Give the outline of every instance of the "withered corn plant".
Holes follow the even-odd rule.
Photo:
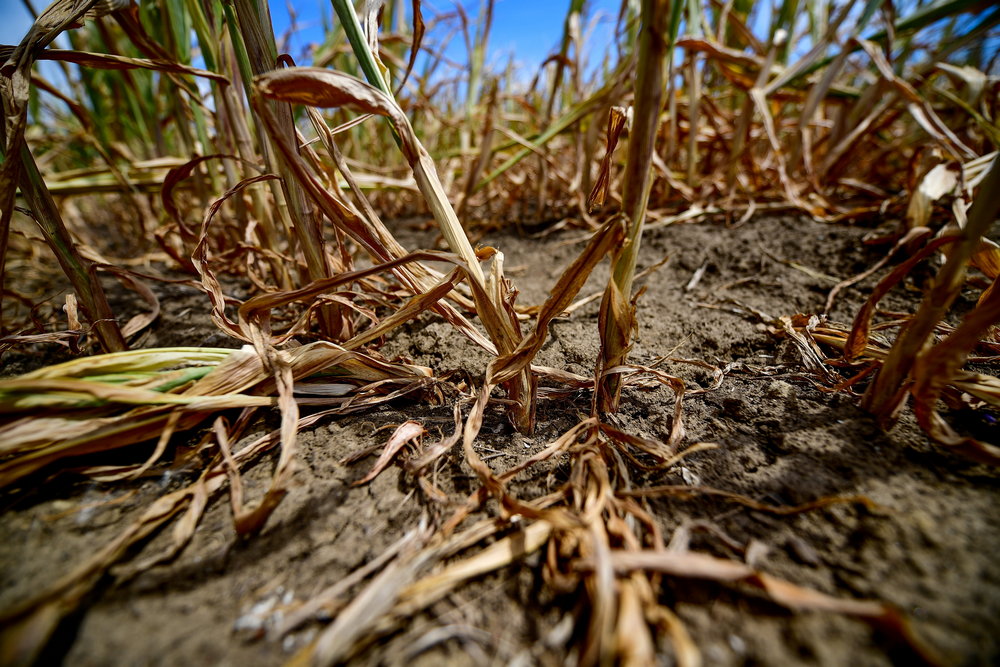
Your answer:
[[[864,362],[873,376],[860,402],[886,427],[893,425],[911,395],[916,419],[935,441],[970,458],[992,465],[1000,464],[1000,448],[956,431],[939,413],[938,401],[943,400],[952,407],[1000,406],[1000,381],[992,375],[964,369],[967,358],[977,350],[995,353],[1000,322],[996,284],[1000,271],[1000,248],[984,236],[1000,214],[1000,161],[993,155],[991,161],[962,170],[970,192],[975,183],[979,188],[967,212],[960,196],[955,207],[959,223],[946,227],[935,239],[929,228],[917,225],[898,241],[898,247],[917,243],[918,251],[883,278],[856,317],[849,331],[807,325],[802,332],[843,351],[843,359],[849,363]],[[914,315],[901,322],[899,334],[889,349],[876,347],[871,335],[877,303],[919,263],[943,251],[947,256]],[[948,325],[946,317],[965,284],[971,267],[988,277],[988,287],[981,291],[977,304],[956,328]],[[926,195],[929,189],[936,199],[947,191],[932,184],[945,172],[931,170],[915,198]]]
[[[635,312],[631,300],[635,272],[653,177],[653,157],[659,132],[662,107],[666,88],[667,58],[669,47],[668,37],[672,32],[669,1],[644,0],[642,4],[636,58],[638,62],[635,80],[632,126],[629,133],[628,153],[623,174],[622,214],[628,229],[625,244],[614,259],[612,275],[602,299],[600,319],[601,335],[601,359],[597,389],[597,400],[601,411],[616,411],[620,400],[621,384],[620,367],[626,363],[630,340],[635,328]]]
[[[356,578],[355,597],[298,657],[321,665],[343,662],[465,582],[541,550],[545,585],[580,597],[579,662],[651,664],[666,637],[680,665],[699,665],[699,649],[657,589],[662,575],[748,584],[789,610],[820,609],[858,616],[901,640],[927,661],[935,659],[895,608],[877,602],[834,599],[734,561],[666,548],[661,529],[639,502],[643,497],[707,493],[763,511],[796,512],[859,498],[828,498],[796,508],[774,508],[737,495],[703,488],[631,488],[634,469],[663,469],[713,444],[684,444],[683,398],[702,392],[655,368],[630,364],[638,254],[644,228],[715,218],[743,225],[758,211],[793,211],[833,222],[879,217],[895,221],[892,257],[911,255],[885,274],[850,329],[807,315],[769,323],[799,346],[813,371],[832,381],[834,363],[855,373],[835,385],[843,391],[869,379],[863,404],[887,423],[909,394],[919,421],[937,441],[994,464],[997,448],[971,441],[945,424],[937,403],[1000,405],[997,378],[962,368],[971,349],[996,356],[998,247],[984,237],[997,214],[998,84],[985,46],[1000,24],[1000,8],[964,0],[885,8],[884,3],[783,2],[772,15],[762,2],[621,1],[614,47],[602,54],[588,42],[588,3],[571,1],[556,48],[528,84],[511,66],[493,70],[488,55],[491,22],[504,6],[486,0],[473,20],[462,9],[427,17],[421,2],[332,2],[336,18],[306,67],[280,51],[265,0],[55,0],[18,45],[0,48],[0,89],[4,112],[0,177],[0,355],[38,342],[65,346],[77,358],[0,381],[0,487],[11,493],[72,463],[79,473],[109,483],[133,479],[160,465],[176,433],[210,422],[200,439],[213,454],[194,482],[157,500],[113,541],[0,615],[0,663],[28,663],[62,622],[153,535],[173,525],[169,548],[138,561],[136,568],[174,558],[186,547],[209,504],[228,494],[235,532],[248,537],[262,530],[295,474],[299,429],[393,401],[454,402],[454,432],[427,445],[422,424],[407,420],[390,436],[366,484],[408,446],[405,470],[430,500],[442,499],[429,471],[458,444],[479,485],[438,523],[416,527]],[[470,242],[484,230],[525,227],[535,215],[588,233],[588,241],[537,308],[517,304],[502,251]],[[515,467],[498,473],[480,458],[474,446],[499,386],[510,422],[523,433],[534,429],[537,401],[592,391],[595,412]],[[426,313],[444,320],[493,358],[471,387],[433,369],[382,358],[378,347],[396,328]],[[593,379],[534,364],[554,319],[573,309],[590,273],[606,256],[614,262],[598,316],[601,350]],[[242,348],[141,348],[141,337],[161,312],[152,280],[199,289],[220,332]],[[919,261],[948,254],[935,284],[890,349],[869,335],[878,300]],[[635,386],[667,385],[676,398],[666,443],[624,432],[607,419]],[[562,455],[570,481],[546,496],[518,497],[509,485],[518,473]],[[449,250],[404,248],[385,219],[429,214]],[[972,266],[993,281],[975,309],[955,328],[942,321]],[[244,495],[242,474],[275,448],[278,459],[268,489],[253,501]],[[155,440],[152,456],[115,466],[97,465],[90,455]],[[280,411],[281,428],[233,451],[266,409]],[[315,617],[333,593],[326,591],[288,616],[282,636]],[[125,289],[138,293],[148,310],[127,320],[108,300]],[[455,64],[443,55],[454,36],[463,35],[468,62]],[[49,81],[41,62],[56,63],[65,83]],[[820,357],[817,342],[843,351],[842,359]],[[64,278],[41,270],[54,259]]]

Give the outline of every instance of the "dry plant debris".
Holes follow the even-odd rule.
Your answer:
[[[370,563],[298,607],[268,631],[280,639],[323,613],[331,619],[291,661],[297,665],[347,662],[465,584],[538,553],[543,585],[581,600],[570,655],[581,664],[653,664],[668,641],[677,664],[701,665],[699,646],[659,591],[664,577],[714,581],[789,609],[833,612],[862,618],[928,664],[942,662],[900,609],[879,601],[837,597],[771,575],[750,562],[695,551],[680,529],[668,538],[644,499],[707,496],[780,517],[840,504],[874,505],[863,495],[828,496],[786,506],[699,484],[635,486],[717,443],[686,440],[684,398],[715,391],[736,368],[668,355],[651,364],[629,359],[637,330],[637,263],[644,229],[721,217],[732,227],[751,223],[756,212],[795,211],[833,224],[880,217],[900,224],[881,228],[886,255],[853,278],[835,281],[823,312],[776,317],[738,302],[703,304],[753,317],[799,354],[801,375],[824,391],[854,395],[887,429],[908,406],[932,440],[975,461],[997,466],[1000,450],[946,422],[941,407],[1000,410],[1000,379],[983,371],[1000,353],[1000,248],[990,239],[1000,209],[996,59],[985,45],[995,43],[1000,8],[957,0],[895,6],[891,3],[781,3],[767,31],[753,2],[621,2],[615,46],[599,68],[588,67],[584,1],[571,1],[559,46],[530,85],[485,60],[495,2],[485,0],[475,21],[462,9],[428,18],[422,3],[333,1],[338,23],[301,68],[279,48],[266,2],[55,0],[18,45],[0,49],[4,160],[0,169],[0,355],[44,345],[65,347],[75,358],[0,380],[0,489],[11,499],[67,470],[105,484],[128,483],[158,468],[184,432],[203,427],[185,462],[200,466],[193,482],[160,496],[111,541],[0,614],[0,661],[26,665],[37,659],[58,627],[111,578],[135,575],[182,555],[208,509],[228,494],[234,532],[249,540],[260,534],[294,483],[301,430],[335,417],[402,403],[453,406],[453,431],[436,439],[419,418],[398,422],[358,487],[400,464],[427,507],[419,524]],[[540,306],[518,304],[511,256],[469,240],[491,229],[523,226],[531,219],[556,221],[545,233],[571,228],[583,242]],[[534,454],[497,470],[477,447],[495,405],[523,435],[536,431],[539,400],[590,396],[591,410]],[[382,355],[383,344],[406,324],[427,316],[442,320],[491,358],[482,374],[446,372]],[[152,282],[199,291],[222,338],[243,347],[143,348],[142,339],[161,314]],[[555,323],[598,297],[580,294],[607,256],[612,263],[597,322],[601,343],[590,375],[538,363]],[[628,432],[614,416],[634,388],[667,387],[674,397],[665,439]],[[882,298],[944,253],[917,311],[876,323]],[[384,220],[428,213],[448,249],[407,249]],[[837,295],[877,274],[879,282],[849,327],[828,319]],[[436,469],[459,448],[475,482],[459,500],[439,488]],[[518,476],[556,463],[566,475],[543,494],[520,493]],[[443,74],[448,24],[465,38],[469,57],[454,80]],[[244,477],[271,449],[279,452],[265,490],[249,493]],[[702,368],[713,380],[698,388],[659,367],[666,362]],[[59,304],[46,301],[54,258],[71,290]],[[957,296],[972,287],[980,296],[959,324],[948,318]],[[149,308],[124,323],[121,292],[134,291]],[[252,426],[276,408],[279,427],[246,443]],[[150,537],[170,530],[167,547],[141,555]],[[786,257],[789,268],[826,279],[822,270]],[[128,455],[149,440],[156,444],[145,459]],[[691,292],[705,276],[704,263],[687,285]],[[58,65],[66,84],[46,80]],[[98,453],[124,452],[112,465]],[[61,37],[72,49],[50,48]]]

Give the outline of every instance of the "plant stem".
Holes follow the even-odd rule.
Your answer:
[[[42,178],[32,155],[26,144],[22,140],[20,148],[20,156],[22,164],[20,186],[24,197],[34,215],[35,219],[49,246],[80,299],[81,306],[93,325],[95,333],[103,349],[107,352],[126,351],[127,345],[107,301],[105,293],[96,276],[93,264],[80,255]]]
[[[884,364],[863,397],[862,406],[878,418],[884,424],[891,423],[898,408],[906,397],[905,385],[917,356],[928,343],[935,328],[942,320],[963,286],[969,260],[1000,211],[1000,159],[995,158],[971,208],[961,241],[953,245],[946,262],[937,274],[933,286],[924,298],[918,311],[896,340]]]
[[[601,305],[601,370],[607,370],[625,363],[635,322],[634,310],[629,304],[647,204],[652,183],[652,157],[658,132],[666,82],[666,64],[669,15],[669,0],[642,0],[635,98],[634,115],[624,175],[623,212],[628,224],[627,238],[623,248],[614,261],[613,274]],[[598,408],[603,412],[617,411],[621,387],[621,375],[614,374],[598,377]]]

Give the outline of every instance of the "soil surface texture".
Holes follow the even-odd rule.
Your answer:
[[[868,498],[785,516],[745,507],[719,496],[651,497],[641,501],[664,535],[702,553],[743,561],[768,574],[841,598],[877,600],[895,605],[949,665],[983,665],[1000,663],[1000,478],[996,471],[953,455],[928,441],[907,409],[894,429],[886,433],[858,406],[858,396],[820,386],[808,374],[794,346],[770,331],[765,318],[820,312],[833,285],[872,266],[887,249],[862,243],[870,229],[771,216],[730,229],[719,223],[673,225],[646,232],[639,269],[668,261],[639,282],[638,338],[629,360],[683,378],[689,391],[682,405],[687,444],[710,441],[718,447],[690,455],[673,467],[636,473],[633,486],[689,485],[730,491],[772,506],[797,505],[832,496]],[[328,419],[302,433],[294,485],[259,536],[241,540],[234,529],[226,487],[214,495],[189,547],[169,562],[138,569],[137,565],[170,545],[170,524],[114,568],[76,614],[63,624],[42,661],[78,665],[275,665],[287,661],[330,622],[329,615],[312,618],[281,637],[275,630],[305,602],[382,554],[426,517],[443,518],[479,484],[458,444],[439,461],[432,480],[453,504],[430,501],[397,461],[368,484],[352,485],[369,471],[394,426],[409,419],[422,423],[432,439],[454,431],[451,401],[434,406],[405,398],[368,412]],[[578,597],[543,587],[540,553],[461,587],[352,658],[358,664],[456,665],[573,664],[579,657]],[[65,472],[4,493],[0,518],[0,609],[26,599],[111,541],[159,497],[197,480],[198,466],[176,464],[185,443],[197,443],[211,426],[210,419],[187,435],[143,478],[102,484]],[[657,595],[681,618],[708,665],[886,665],[903,659],[889,638],[859,620],[832,613],[788,611],[745,586],[663,577]],[[488,410],[476,451],[498,473],[526,460],[591,413],[591,394],[582,390],[572,397],[540,401],[535,435],[515,433],[499,408]],[[496,234],[479,240],[504,251],[507,275],[520,291],[518,304],[539,304],[583,246],[582,232],[564,232],[531,239]],[[458,370],[478,385],[489,358],[439,318],[428,313],[391,335],[380,353],[430,367],[438,375]],[[159,284],[163,313],[140,344],[236,346],[215,332],[206,299],[194,289]],[[598,298],[555,322],[536,363],[592,377],[598,349]],[[674,395],[668,387],[627,387],[614,424],[626,432],[666,441],[673,423]],[[566,479],[565,459],[556,458],[531,468],[511,483],[519,497],[539,497]],[[830,321],[850,322],[881,273],[841,292],[829,314]],[[914,312],[930,268],[893,291],[882,305],[887,311]],[[278,456],[272,451],[244,477],[244,493],[252,503],[265,490]],[[955,426],[995,442],[994,415],[948,414]],[[398,232],[406,247],[431,246],[436,239],[404,226]],[[600,292],[609,272],[606,261],[595,272],[580,296]],[[255,426],[235,449],[278,426],[277,412]],[[673,647],[666,636],[656,638],[660,664],[674,664]],[[116,461],[144,461],[151,444],[116,453]],[[23,354],[0,371],[8,376],[34,364]],[[973,290],[961,296],[954,318],[976,303]],[[714,384],[710,366],[726,371],[720,387],[693,394]],[[473,519],[497,513],[491,505]]]

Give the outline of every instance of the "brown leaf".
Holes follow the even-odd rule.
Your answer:
[[[598,410],[603,413],[616,411],[621,391],[620,373],[616,372],[606,381],[604,376],[624,364],[631,346],[631,336],[637,325],[635,317],[635,308],[626,299],[614,280],[610,280],[604,292],[599,313],[599,330],[603,332],[601,343],[602,349],[599,356],[603,361],[597,381],[597,392]]]
[[[937,238],[931,241],[918,252],[896,267],[878,283],[858,313],[855,318],[844,349],[844,358],[848,361],[852,361],[858,358],[868,342],[871,325],[877,305],[886,294],[896,285],[917,265],[945,245],[959,241],[962,237],[955,235]]]
[[[612,561],[617,572],[626,573],[641,570],[657,572],[679,577],[703,579],[726,583],[745,582],[762,590],[775,602],[789,609],[800,611],[824,611],[856,616],[896,635],[912,649],[916,657],[926,664],[943,664],[940,658],[916,636],[905,616],[892,606],[874,601],[836,598],[757,571],[742,563],[693,552],[643,550],[639,551],[612,551]]]
[[[606,137],[606,152],[600,164],[599,171],[588,199],[588,209],[592,212],[598,209],[604,205],[610,183],[610,173],[614,152],[626,123],[627,115],[623,107],[613,106],[609,113]]]
[[[904,247],[917,247],[923,244],[933,232],[929,229],[924,227],[914,227],[896,241],[893,249],[867,270],[850,278],[838,282],[828,294],[823,313],[830,313],[834,300],[841,290],[865,279],[879,270]]]
[[[529,365],[543,345],[547,337],[549,324],[569,306],[584,284],[595,266],[615,248],[620,245],[624,237],[624,226],[620,218],[615,217],[595,233],[584,250],[563,273],[551,291],[549,297],[540,309],[534,329],[530,334],[521,340],[513,351],[498,358],[491,363],[487,374],[491,382],[500,383],[510,379]]]
[[[223,154],[215,154],[196,157],[179,166],[171,168],[164,178],[160,193],[161,201],[164,210],[188,239],[193,239],[197,236],[184,222],[174,200],[173,191],[180,182],[188,178],[201,163],[214,159],[240,159],[236,157]]]
[[[970,260],[970,265],[984,273],[989,279],[996,279],[1000,274],[1000,246],[995,242],[987,238],[982,238],[977,249],[973,254]]]
[[[946,385],[957,377],[970,352],[979,342],[984,333],[1000,319],[1000,289],[996,289],[997,279],[985,300],[981,302],[945,340],[919,354],[913,366],[914,385],[911,390],[914,398],[914,411],[920,423],[936,441],[977,461],[991,465],[1000,465],[1000,447],[981,442],[974,438],[961,436],[952,429],[937,411],[938,400]]]
[[[123,70],[142,69],[197,76],[228,85],[230,81],[224,76],[217,73],[188,66],[170,60],[134,58],[110,54],[77,51],[71,50],[47,49],[36,56],[38,60],[47,60],[69,62],[84,67],[108,70]]]
[[[418,581],[401,592],[399,606],[405,610],[404,615],[410,615],[439,599],[463,582],[506,566],[541,548],[549,538],[553,529],[552,525],[544,521],[536,521],[522,530],[500,539],[472,556],[449,565],[439,572]]]
[[[421,47],[426,28],[423,18],[421,7],[421,0],[411,0],[411,12],[413,19],[413,30],[411,38],[409,58],[407,64],[403,77],[395,93],[398,96],[406,83],[412,71]]]
[[[201,226],[197,244],[191,256],[201,278],[202,284],[212,303],[212,320],[220,329],[239,340],[250,341],[249,332],[245,332],[237,323],[229,319],[225,312],[226,306],[226,299],[215,273],[210,266],[208,247],[209,240],[208,233],[211,222],[226,200],[242,192],[245,188],[260,182],[276,180],[280,177],[273,174],[263,174],[242,180],[213,202],[206,211]],[[185,167],[193,165],[189,162]]]
[[[371,481],[386,468],[394,456],[409,442],[414,441],[421,437],[425,432],[421,423],[409,419],[397,428],[385,445],[381,454],[369,473],[361,479],[354,482],[351,486],[360,486]]]
[[[392,117],[400,114],[398,107],[383,93],[374,87],[352,76],[329,69],[304,67],[296,67],[268,72],[255,78],[254,85],[265,97],[282,101],[324,108],[343,107],[370,114]]]

